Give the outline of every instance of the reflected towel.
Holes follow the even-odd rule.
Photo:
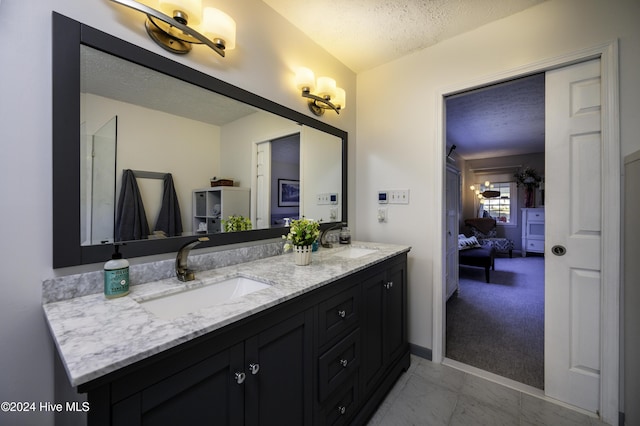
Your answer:
[[[154,231],[163,231],[165,235],[170,237],[175,236],[180,236],[183,230],[180,209],[178,200],[171,173],[164,174],[164,185],[162,205],[156,223]]]
[[[116,217],[116,231],[115,240],[120,241],[137,240],[147,238],[149,234],[149,228],[145,211],[135,176],[131,169],[123,170],[122,182]]]

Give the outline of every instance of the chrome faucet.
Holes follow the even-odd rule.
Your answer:
[[[209,241],[209,237],[201,237],[196,240],[190,242],[183,245],[179,250],[176,257],[176,261],[175,265],[177,278],[181,281],[190,281],[195,279],[195,275],[193,270],[188,269],[188,257],[190,250],[201,242],[205,241]]]
[[[334,224],[334,225],[322,231],[321,235],[320,236],[320,242],[321,246],[325,248],[329,248],[333,247],[333,244],[325,242],[325,237],[328,232],[332,230],[346,226],[346,223],[340,223]]]

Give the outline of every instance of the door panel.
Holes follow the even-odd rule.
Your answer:
[[[447,167],[446,176],[446,252],[446,285],[445,302],[458,288],[459,275],[458,252],[459,217],[460,193],[460,175],[458,171]]]
[[[545,239],[548,243],[545,255],[545,393],[549,396],[593,412],[599,410],[600,370],[600,352],[601,236],[602,204],[601,199],[602,175],[601,165],[602,153],[600,91],[600,60],[598,59],[551,71],[546,74],[546,195],[546,213],[548,218]],[[557,245],[566,246],[566,255],[554,255],[551,248]]]
[[[256,190],[256,216],[255,221],[257,229],[269,228],[271,215],[270,206],[271,193],[270,189],[271,173],[271,142],[264,142],[257,145]]]

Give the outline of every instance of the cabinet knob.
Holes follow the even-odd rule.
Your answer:
[[[235,379],[237,383],[237,384],[241,384],[245,381],[246,377],[246,376],[244,372],[236,372],[235,375]]]
[[[348,364],[348,360],[346,359],[341,359],[339,362],[342,367],[345,368],[346,368]]]
[[[251,363],[250,365],[249,363],[249,368],[252,375],[258,374],[260,367],[258,363]]]
[[[338,409],[338,411],[340,415],[344,415],[346,412],[346,407],[344,406],[339,406]]]
[[[390,290],[393,286],[393,281],[390,281],[388,282],[384,285],[387,290]]]
[[[339,317],[344,318],[346,317],[346,311],[344,310],[338,310],[337,314],[338,314]]]

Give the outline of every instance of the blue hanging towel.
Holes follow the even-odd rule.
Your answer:
[[[135,176],[131,169],[123,170],[122,182],[116,217],[116,231],[115,240],[119,241],[138,240],[147,238],[149,234],[149,228],[144,207]]]
[[[183,231],[182,222],[178,198],[174,186],[172,175],[168,173],[163,177],[164,183],[163,198],[161,207],[155,227],[154,231],[163,231],[168,237],[180,236]]]

